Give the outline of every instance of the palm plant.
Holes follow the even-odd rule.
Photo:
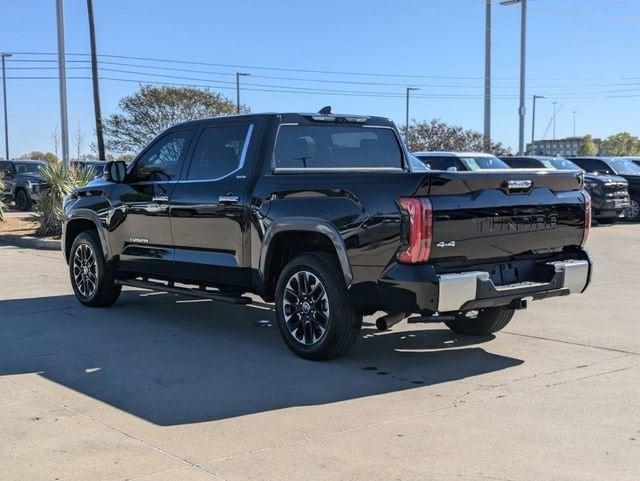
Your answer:
[[[83,186],[92,180],[93,174],[89,169],[81,167],[66,167],[60,162],[52,162],[47,164],[40,169],[40,174],[43,180],[40,196],[37,204],[40,226],[37,232],[38,236],[59,236],[61,233],[62,223],[64,218],[63,211],[63,201],[64,197],[72,193],[75,188]]]

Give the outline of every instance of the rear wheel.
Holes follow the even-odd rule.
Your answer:
[[[104,307],[109,306],[116,302],[121,292],[121,286],[116,284],[113,270],[107,265],[102,254],[102,248],[96,234],[91,231],[84,231],[76,237],[72,245],[69,258],[70,277],[73,289],[77,299],[83,304],[90,307]]]
[[[31,210],[31,201],[28,196],[26,192],[22,188],[16,192],[15,200],[16,208],[21,211],[27,211]]]
[[[483,336],[497,332],[504,328],[510,321],[514,314],[514,310],[506,307],[500,307],[498,308],[487,308],[475,311],[469,311],[461,315],[454,320],[445,322],[448,327],[455,332],[461,334]]]
[[[358,338],[362,322],[362,316],[355,313],[352,307],[342,273],[334,257],[324,252],[319,252],[301,255],[290,262],[284,269],[279,277],[276,289],[276,315],[279,330],[289,349],[303,358],[314,360],[323,360],[337,357],[345,353],[351,348]]]
[[[640,198],[630,198],[630,205],[624,212],[625,216],[625,220],[632,222],[636,222],[640,221]]]

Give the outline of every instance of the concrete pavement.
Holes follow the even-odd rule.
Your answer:
[[[640,255],[640,224],[594,228],[589,246],[596,263],[594,282],[588,294],[533,303],[500,334],[479,340],[455,335],[441,326],[399,325],[389,333],[377,333],[369,317],[360,342],[348,357],[327,363],[306,362],[289,353],[272,324],[273,312],[261,306],[234,306],[158,293],[129,290],[113,308],[98,311],[80,306],[73,298],[61,254],[0,246],[0,480],[110,480],[143,479],[151,481],[250,480],[636,480],[640,478]]]

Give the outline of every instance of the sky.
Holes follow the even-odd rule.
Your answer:
[[[480,131],[483,127],[484,24],[485,0],[233,0],[94,0],[103,116],[117,112],[120,97],[132,94],[145,81],[204,85],[235,99],[235,71],[252,74],[242,78],[242,102],[255,111],[313,111],[330,104],[335,112],[388,116],[403,126],[405,117],[405,88],[413,85],[410,116],[418,121],[434,119]],[[529,0],[527,64],[527,142],[531,134],[531,95],[547,96],[537,103],[536,139],[552,138],[553,102],[557,102],[556,137],[572,136],[574,111],[577,135],[605,137],[620,130],[640,134],[640,0]],[[55,0],[0,0],[0,51],[15,53],[7,62],[7,93],[11,158],[33,150],[53,150],[51,134],[60,124],[59,96],[55,58],[56,44]],[[517,150],[520,34],[520,6],[500,6],[498,0],[493,0],[493,91],[492,139]],[[70,149],[75,156],[74,132],[81,131],[86,139],[81,151],[88,154],[94,139],[93,100],[87,56],[89,45],[86,0],[64,0],[69,112]],[[165,62],[122,57],[161,59]]]

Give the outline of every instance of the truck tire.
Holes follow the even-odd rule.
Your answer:
[[[362,316],[353,310],[342,272],[333,256],[324,252],[313,252],[298,256],[287,264],[280,275],[276,286],[276,317],[279,330],[288,348],[299,356],[311,360],[324,360],[337,357],[347,352],[354,344],[359,336],[362,323]]]
[[[466,315],[462,315],[454,320],[445,322],[446,325],[453,331],[459,334],[481,336],[485,336],[499,331],[506,327],[514,315],[514,309],[503,307],[488,308],[477,311],[477,316],[473,317],[469,317]]]
[[[630,200],[630,205],[624,212],[625,216],[625,220],[629,222],[636,222],[640,221],[640,198],[636,198],[632,197]]]
[[[15,200],[16,208],[20,211],[30,211],[32,204],[30,199],[26,191],[22,188],[16,191]]]
[[[69,265],[71,282],[76,298],[83,304],[90,307],[106,307],[115,303],[121,292],[121,286],[116,284],[113,270],[106,263],[102,252],[102,248],[95,232],[91,231],[84,231],[75,238],[70,251],[69,260]]]

